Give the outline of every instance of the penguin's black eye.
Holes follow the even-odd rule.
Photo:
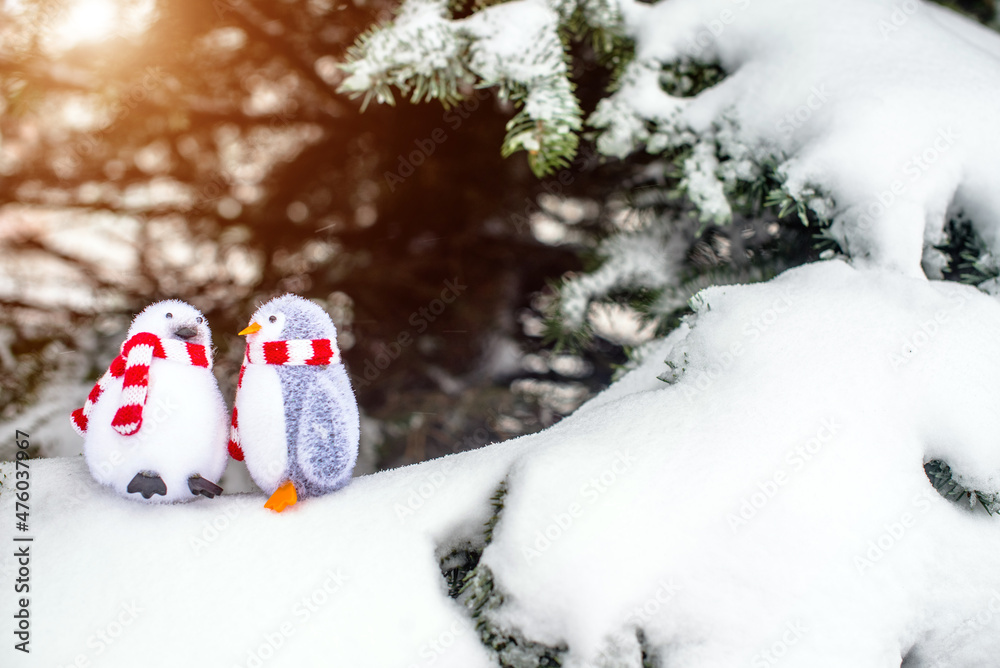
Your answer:
[[[201,317],[197,317],[196,319],[196,323],[201,324],[203,323],[203,318]]]
[[[170,319],[173,317],[172,314],[173,313],[168,312],[165,317],[168,319]]]
[[[277,319],[275,315],[273,315],[269,317],[269,322],[271,323],[275,323]]]

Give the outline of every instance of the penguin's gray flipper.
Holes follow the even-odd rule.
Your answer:
[[[200,494],[211,499],[223,492],[223,488],[197,474],[194,474],[188,478],[188,485],[192,494],[196,496]]]
[[[160,476],[152,472],[140,472],[136,474],[127,487],[127,493],[140,493],[145,499],[149,499],[154,495],[166,495],[167,488],[164,482]]]
[[[338,400],[342,398],[338,393],[338,388],[326,374],[318,375],[308,388],[300,388],[305,398],[298,416],[295,454],[297,466],[305,476],[299,481],[307,485],[300,489],[301,496],[325,494],[342,485],[350,476],[348,456],[349,445],[346,441],[345,409]]]

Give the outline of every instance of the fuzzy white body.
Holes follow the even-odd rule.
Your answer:
[[[245,370],[241,388],[236,397],[236,402],[245,462],[253,480],[264,492],[271,494],[287,479],[288,461],[288,449],[281,383],[275,366],[261,365],[248,365]]]
[[[188,478],[195,473],[215,483],[221,478],[227,463],[228,422],[226,406],[211,369],[155,358],[150,365],[148,397],[141,429],[134,435],[122,436],[110,426],[121,398],[122,378],[113,380],[94,407],[84,439],[84,455],[93,477],[99,482],[132,499],[152,503],[166,503],[196,500],[188,485]],[[167,486],[167,495],[155,495],[147,500],[136,494],[127,492],[127,485],[138,472],[155,471]]]
[[[225,402],[211,369],[174,360],[154,357],[150,363],[145,407],[142,416],[142,425],[137,432],[128,436],[120,435],[111,425],[122,402],[123,378],[111,379],[90,411],[83,439],[83,453],[94,479],[130,499],[152,503],[169,503],[177,501],[192,501],[198,497],[191,490],[188,479],[197,474],[214,485],[221,478],[228,461],[228,420]],[[131,323],[126,339],[143,332],[159,336],[161,341],[183,341],[212,350],[212,334],[202,313],[189,304],[174,298],[148,305]],[[167,489],[165,494],[154,493],[148,500],[140,493],[128,491],[128,486],[137,473],[158,476]]]

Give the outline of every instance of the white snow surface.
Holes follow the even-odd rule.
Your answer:
[[[564,666],[640,666],[637,629],[651,652],[670,666],[900,667],[976,667],[995,665],[1000,652],[1000,518],[947,501],[934,492],[923,471],[924,460],[944,458],[969,488],[1000,492],[1000,384],[1000,303],[973,288],[854,268],[835,260],[790,270],[766,284],[706,289],[694,300],[698,313],[617,383],[546,432],[405,468],[361,477],[342,491],[306,501],[278,516],[264,509],[261,494],[233,495],[181,505],[132,504],[91,481],[81,458],[30,461],[31,551],[32,654],[14,652],[9,637],[0,650],[3,666],[132,666],[139,655],[151,666],[172,666],[188,656],[210,665],[251,666],[453,667],[493,666],[462,608],[448,598],[437,560],[451,548],[480,535],[495,487],[506,477],[509,489],[500,521],[483,556],[506,600],[499,618],[532,640],[569,647]],[[0,511],[6,536],[14,522],[13,463],[0,464]],[[6,548],[0,563],[8,588],[17,565]],[[0,600],[0,619],[12,620],[15,599],[6,592]],[[656,377],[668,373],[667,358],[677,379],[668,385]]]
[[[305,501],[279,515],[264,508],[264,494],[226,496],[182,505],[146,505],[130,502],[91,481],[81,458],[31,460],[31,585],[32,638],[30,656],[13,650],[11,641],[0,646],[0,666],[123,666],[175,667],[193,657],[218,666],[300,666],[326,665],[402,667],[432,665],[479,668],[491,665],[466,617],[446,595],[434,552],[453,535],[471,533],[486,519],[487,500],[515,449],[501,446],[465,455],[461,469],[447,459],[361,478],[335,494]],[[13,464],[0,464],[0,505],[13,522]],[[4,527],[5,549],[0,564],[4,588],[10,587],[18,567],[11,555],[8,521]],[[9,621],[14,613],[15,597],[4,591],[0,609]]]
[[[754,170],[753,165],[774,160],[786,179],[785,188],[834,220],[834,231],[850,257],[916,275],[923,269],[936,278],[940,263],[930,246],[941,241],[947,216],[963,210],[991,250],[1000,250],[1000,195],[994,185],[1000,180],[1000,135],[995,130],[1000,104],[1000,36],[948,10],[915,0],[676,0],[654,4],[620,0],[627,34],[636,39],[636,58],[626,72],[619,90],[600,104],[590,122],[605,129],[598,146],[608,154],[625,155],[644,142],[652,153],[683,144],[695,146],[695,156],[686,163],[688,193],[708,217],[725,217],[728,208],[720,183]],[[661,90],[657,73],[662,65],[690,59],[700,62],[719,62],[729,76],[692,98],[671,97]],[[705,158],[706,143],[733,164],[720,166]],[[654,122],[658,128],[650,133],[643,122]],[[818,185],[824,198],[812,196]],[[836,205],[827,211],[829,197]]]
[[[946,502],[928,485],[923,461],[943,457],[970,488],[994,491],[1000,482],[996,377],[1000,369],[1000,310],[995,300],[972,288],[855,269],[836,261],[791,270],[767,284],[710,288],[699,294],[697,319],[661,344],[657,355],[546,434],[549,444],[512,470],[504,516],[484,557],[508,597],[507,618],[547,643],[568,642],[573,666],[592,666],[634,644],[636,626],[669,666],[772,666],[780,655],[782,666],[895,666],[915,646],[909,665],[996,665],[1000,583],[990,554],[1000,546],[1000,526],[994,518]],[[680,378],[668,387],[654,377],[663,355],[673,363]]]

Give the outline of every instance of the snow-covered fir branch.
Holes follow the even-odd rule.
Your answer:
[[[508,132],[503,149],[505,154],[526,150],[533,170],[540,177],[568,164],[576,152],[583,115],[568,76],[565,32],[571,24],[582,22],[593,30],[615,31],[620,23],[616,5],[603,0],[582,3],[554,0],[521,0],[485,7],[465,18],[453,18],[449,4],[440,1],[412,0],[403,3],[394,21],[363,36],[349,54],[350,62],[344,66],[349,75],[341,90],[364,95],[366,101],[393,102],[393,87],[414,101],[439,99],[447,105],[458,100],[463,86],[496,87],[499,97],[513,101],[520,110],[507,126]]]
[[[990,274],[1000,238],[992,223],[1000,209],[990,184],[996,182],[998,139],[991,129],[1000,98],[995,88],[978,85],[1000,75],[997,38],[987,29],[936,6],[915,0],[849,0],[839,3],[766,0],[674,0],[652,4],[628,0],[585,2],[521,0],[486,7],[455,20],[448,6],[436,0],[406,0],[395,22],[369,35],[354,52],[345,89],[390,101],[392,86],[417,99],[454,99],[463,84],[493,86],[521,107],[509,124],[504,154],[526,149],[535,172],[542,175],[566,163],[576,149],[582,113],[566,71],[569,30],[611,35],[618,51],[615,82],[586,122],[596,130],[596,148],[608,158],[623,158],[639,150],[664,158],[664,169],[679,172],[678,191],[697,208],[700,232],[707,225],[726,226],[754,212],[742,193],[767,187],[763,195],[779,218],[790,212],[804,223],[820,224],[831,247],[860,262],[935,277],[957,269],[939,248],[952,242],[948,223],[960,212],[982,245],[975,262]],[[567,282],[560,319],[578,326],[582,301],[599,301],[633,284],[643,268],[615,261],[594,278]],[[690,266],[677,266],[660,277],[690,274]],[[669,289],[666,279],[655,287],[641,281],[642,288]]]

